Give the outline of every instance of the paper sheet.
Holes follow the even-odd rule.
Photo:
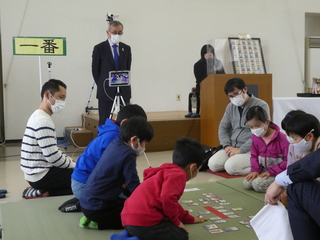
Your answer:
[[[254,230],[259,240],[269,240],[273,239],[282,240],[293,240],[293,238],[290,226],[287,209],[284,206],[279,200],[277,205],[266,205],[256,214],[254,218],[251,219],[250,223]]]

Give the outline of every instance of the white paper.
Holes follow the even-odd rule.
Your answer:
[[[259,240],[269,240],[273,239],[282,240],[293,240],[293,238],[290,226],[287,209],[284,206],[279,200],[277,205],[266,205],[251,219],[250,223],[254,230]]]

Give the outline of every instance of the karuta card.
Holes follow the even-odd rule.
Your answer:
[[[211,218],[207,218],[212,221],[215,220],[219,220],[223,218],[220,217],[209,217]]]
[[[248,220],[244,220],[246,221],[239,221],[240,224],[245,225],[250,224],[250,221]]]
[[[183,203],[193,203],[193,200],[182,200],[184,201],[180,201]]]
[[[237,218],[242,216],[235,214],[233,215],[228,215],[229,218]]]
[[[201,212],[197,212],[202,215],[208,214],[211,214],[211,212],[209,211],[199,211]]]
[[[211,204],[216,202],[214,201],[204,201],[201,203],[206,204]]]
[[[240,230],[236,227],[230,227],[229,228],[225,228],[223,229],[227,232],[236,231]]]
[[[215,224],[212,224],[208,225],[204,225],[203,227],[208,230],[210,230],[218,228],[219,227]]]
[[[188,206],[198,206],[200,204],[196,203],[192,202],[193,203],[187,203]]]
[[[252,219],[254,216],[248,216],[248,218]]]
[[[244,210],[246,209],[240,207],[238,208],[232,208],[233,211],[239,211]]]
[[[224,212],[223,214],[227,216],[231,215],[235,215],[235,213],[233,212]]]
[[[190,213],[194,211],[191,209],[187,209],[185,210],[189,212]]]
[[[226,223],[227,221],[223,219],[219,219],[221,220],[214,220],[213,223],[218,224],[222,223]]]
[[[218,209],[217,211],[222,213],[230,211],[227,209]]]
[[[215,206],[211,208],[218,209],[224,209],[224,207],[222,206]]]
[[[224,205],[230,205],[232,203],[226,202],[220,202],[219,204],[223,206]]]
[[[208,230],[209,232],[213,234],[217,233],[221,233],[225,232],[221,229],[217,229],[213,230]]]
[[[246,227],[250,229],[253,227],[249,224],[246,225],[243,225]]]

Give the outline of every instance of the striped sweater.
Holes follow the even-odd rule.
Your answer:
[[[61,152],[58,147],[56,137],[55,126],[50,116],[44,110],[37,109],[30,117],[27,123],[26,129],[22,140],[21,153],[21,161],[20,166],[24,174],[26,180],[32,182],[38,181],[44,177],[51,167],[66,168],[74,168],[75,164],[70,158]]]

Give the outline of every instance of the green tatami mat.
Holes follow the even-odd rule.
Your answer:
[[[59,197],[52,197],[35,199],[23,200],[18,202],[1,204],[0,206],[2,211],[3,229],[3,233],[2,240],[58,240],[62,239],[75,240],[87,240],[91,239],[98,240],[109,240],[112,233],[121,233],[121,230],[103,231],[88,229],[83,229],[78,226],[79,221],[83,214],[81,213],[63,213],[58,210],[58,207],[65,201],[75,197],[73,196],[63,196]]]
[[[232,215],[238,215],[241,217],[231,218],[227,218],[225,223],[216,223],[218,229],[221,229],[225,232],[219,233],[211,233],[203,227],[207,225],[215,223],[209,220],[203,223],[187,225],[186,226],[190,233],[190,239],[199,240],[205,239],[224,240],[237,240],[241,239],[250,240],[258,240],[257,236],[252,228],[248,228],[244,225],[239,223],[239,221],[245,221],[250,220],[249,216],[255,215],[263,206],[263,202],[246,194],[240,192],[220,184],[214,183],[202,183],[200,184],[188,184],[185,189],[196,188],[201,189],[197,191],[185,192],[180,202],[184,209],[190,209],[194,212],[189,213],[194,216],[199,215],[199,212],[206,211],[205,206],[218,207],[223,207],[223,214],[232,212]],[[221,199],[220,202],[208,203],[203,203],[202,198],[211,198],[203,195],[205,193],[210,193]],[[194,203],[198,203],[200,205],[192,206],[188,206],[187,203],[182,202],[186,200],[193,200]],[[208,214],[200,214],[206,218],[217,217],[214,213]],[[240,229],[236,231],[227,232],[223,229],[233,227]],[[224,199],[228,203],[232,203],[229,205],[220,205],[225,204]],[[231,209],[235,207],[235,210]]]
[[[217,181],[218,184],[222,184],[223,185],[231,188],[248,195],[253,197],[254,198],[258,199],[264,202],[264,198],[265,194],[263,193],[259,193],[253,190],[248,190],[244,189],[243,184],[242,185],[243,181],[246,178],[242,177],[244,178],[240,178],[226,179]]]
[[[54,197],[26,200],[22,200],[18,202],[1,204],[2,216],[3,240],[56,240],[60,239],[77,240],[86,240],[91,239],[100,240],[109,240],[112,233],[121,233],[123,230],[103,230],[103,231],[87,229],[83,229],[78,226],[79,221],[83,214],[81,213],[62,213],[57,208],[65,201],[74,196],[63,196],[61,197]],[[185,203],[181,203],[184,208],[194,210],[190,213],[195,216],[200,214],[198,212],[206,211],[205,206],[210,206],[214,207],[221,206],[240,216],[237,218],[228,218],[226,223],[222,223],[216,224],[219,229],[234,227],[238,228],[238,231],[226,232],[212,234],[202,226],[214,223],[210,220],[205,223],[185,225],[190,232],[189,240],[203,240],[207,239],[224,240],[237,240],[241,239],[250,240],[257,239],[253,229],[248,229],[238,221],[250,220],[249,216],[255,215],[263,206],[263,202],[257,199],[226,186],[216,183],[201,183],[199,184],[187,184],[186,189],[197,188],[201,190],[189,192],[185,192],[181,200],[191,200],[200,205],[194,206],[189,206]],[[221,205],[217,202],[204,204],[198,199],[207,198],[203,193],[211,193],[224,200],[231,203],[230,205]],[[208,214],[201,214],[205,217],[216,217],[214,213]],[[238,210],[232,210],[232,208],[238,208]]]

